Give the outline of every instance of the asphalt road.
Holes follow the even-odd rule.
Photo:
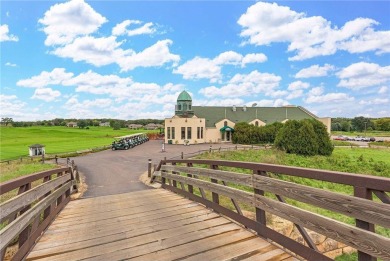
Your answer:
[[[158,164],[160,160],[165,157],[170,158],[181,155],[181,152],[187,153],[191,153],[210,148],[210,144],[202,144],[186,146],[182,145],[165,145],[165,152],[162,152],[162,145],[161,141],[152,140],[128,150],[118,150],[114,151],[108,150],[83,156],[72,158],[75,162],[79,170],[85,177],[85,181],[88,187],[83,197],[94,197],[124,193],[149,189],[151,189],[139,180],[140,175],[147,171],[148,159],[152,159],[152,164]],[[231,147],[236,145],[228,144],[212,144],[213,148],[226,147]]]

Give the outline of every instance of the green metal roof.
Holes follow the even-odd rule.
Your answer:
[[[256,119],[258,119],[268,124],[276,122],[281,122],[287,119],[292,120],[300,120],[310,118],[317,118],[316,116],[308,111],[302,107],[298,106],[274,107],[246,107],[246,109],[243,107],[236,107],[236,110],[234,111],[232,106],[228,107],[199,106],[192,106],[195,115],[199,118],[206,118],[206,127],[215,127],[216,123],[226,118],[235,123],[242,122],[250,122]]]
[[[177,101],[192,101],[192,99],[188,92],[184,91],[182,91],[179,95],[177,99]]]

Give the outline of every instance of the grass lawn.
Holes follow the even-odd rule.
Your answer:
[[[0,160],[14,159],[23,156],[28,156],[28,146],[38,143],[46,146],[45,150],[47,154],[56,154],[88,149],[111,144],[115,137],[148,131],[142,130],[134,130],[126,129],[114,130],[110,127],[89,127],[90,129],[71,128],[59,126],[48,127],[42,126],[37,126],[35,127],[22,127],[18,128],[10,127],[0,127]]]

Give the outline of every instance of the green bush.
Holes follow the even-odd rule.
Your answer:
[[[278,132],[283,127],[283,123],[277,122],[264,126],[256,126],[249,124],[245,122],[240,122],[235,125],[235,131],[232,139],[233,143],[238,144],[236,143],[243,144],[256,144],[273,143]]]
[[[279,132],[275,140],[275,146],[279,149],[286,151],[288,153],[292,153],[302,155],[306,155],[310,156],[317,155],[331,155],[333,148],[329,135],[326,131],[325,126],[321,122],[314,120],[310,120],[306,119],[301,121],[294,120],[290,120],[286,122]]]

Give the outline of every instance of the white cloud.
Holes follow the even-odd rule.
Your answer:
[[[306,89],[310,87],[310,84],[305,82],[300,81],[296,81],[291,83],[290,83],[288,87],[288,90],[292,91],[297,90]]]
[[[182,74],[184,79],[204,79],[202,78],[210,79],[211,82],[215,82],[221,79],[221,67],[216,64],[211,60],[207,58],[196,57],[191,60],[178,67],[177,69],[173,70],[173,73],[178,74]]]
[[[304,101],[309,104],[314,103],[320,104],[323,103],[334,103],[336,102],[341,103],[350,101],[354,100],[354,98],[345,93],[330,93],[324,94],[324,88],[322,87],[316,87],[309,91],[307,97]]]
[[[35,90],[34,95],[30,98],[35,99],[39,99],[48,102],[55,100],[57,97],[61,96],[61,93],[59,91],[51,89],[52,88],[39,88]]]
[[[9,29],[7,24],[2,24],[4,25],[0,25],[0,42],[11,41],[17,41],[19,40],[17,36],[10,34],[9,33]]]
[[[329,64],[326,64],[322,67],[318,65],[313,65],[307,68],[301,69],[295,76],[295,78],[307,78],[318,77],[327,76],[329,71],[336,69],[333,66]]]
[[[251,54],[244,55],[246,56],[242,59],[242,62],[241,67],[245,67],[247,64],[252,63],[262,63],[267,61],[267,56],[262,53],[251,53]]]
[[[137,67],[144,67],[161,66],[167,63],[174,63],[174,67],[180,60],[180,56],[170,52],[169,47],[173,42],[168,39],[164,39],[166,40],[161,40],[157,42],[153,45],[149,47],[138,53],[133,52],[129,55],[120,58],[117,62],[120,66],[122,71],[127,71],[132,70]]]
[[[244,105],[244,100],[237,98],[231,98],[229,99],[220,99],[202,100],[196,100],[196,106],[231,106],[235,105],[237,106]]]
[[[209,98],[217,96],[230,97],[245,96],[254,95],[260,93],[265,93],[266,95],[272,93],[274,89],[278,87],[281,79],[281,77],[273,74],[265,73],[261,73],[256,70],[248,74],[237,74],[233,76],[227,84],[219,88],[212,86],[200,89],[199,93],[200,93]]]
[[[320,16],[308,16],[304,13],[299,13],[292,10],[286,6],[280,6],[275,3],[258,2],[248,8],[246,12],[238,19],[238,24],[242,26],[241,37],[247,39],[247,43],[257,45],[268,45],[275,42],[282,42],[289,43],[288,52],[296,52],[295,56],[289,58],[289,60],[302,60],[312,58],[318,56],[331,55],[335,53],[339,50],[343,50],[353,53],[359,53],[369,51],[375,51],[379,54],[381,53],[390,52],[390,31],[374,31],[373,26],[378,25],[378,22],[367,18],[358,18],[352,21],[348,21],[344,26],[339,29],[335,26],[332,27],[331,22]]]
[[[209,79],[213,83],[220,81],[222,78],[221,70],[223,65],[239,65],[244,68],[248,63],[261,63],[267,61],[267,57],[261,53],[254,53],[248,54],[244,56],[236,52],[232,51],[228,51],[220,54],[213,59],[198,57],[198,56],[194,58],[179,66],[177,69],[173,70],[173,73],[178,74],[182,74],[184,79]]]
[[[8,62],[7,63],[6,61],[5,66],[13,67],[16,67],[18,65]]]
[[[24,79],[20,80],[17,82],[17,86],[39,88],[45,87],[49,85],[58,85],[63,83],[61,82],[68,80],[73,77],[73,73],[67,73],[64,68],[55,68],[50,72],[44,71],[39,74],[28,79]]]
[[[290,100],[288,99],[293,99],[301,97],[304,94],[302,89],[297,89],[299,90],[294,90],[289,93],[286,98],[286,99]]]
[[[81,0],[71,0],[71,1],[54,5],[47,11],[45,13],[44,17],[37,21],[44,26],[43,30],[47,36],[45,43],[47,45],[61,45],[71,43],[77,36],[84,36],[95,32],[99,29],[101,25],[107,22],[107,19],[98,13],[88,4]]]
[[[358,89],[385,84],[390,81],[390,66],[381,67],[380,65],[373,63],[360,62],[351,65],[341,70],[337,75],[341,79],[337,86],[341,87],[345,87],[351,89]]]
[[[263,100],[249,102],[248,101],[247,106],[250,106],[255,103],[258,104],[255,106],[260,107],[279,107],[289,105],[289,102],[285,100],[281,99],[272,100],[268,99],[261,99]]]
[[[112,34],[116,36],[123,35],[131,36],[147,34],[152,34],[156,32],[156,28],[155,28],[153,23],[151,22],[146,23],[141,26],[138,27],[133,29],[127,29],[128,26],[135,25],[139,25],[143,23],[142,21],[136,20],[126,20],[121,23],[117,24],[112,30]]]
[[[389,88],[387,86],[383,86],[379,88],[381,89],[378,90],[378,94],[383,94],[387,93],[387,92]]]
[[[362,100],[358,103],[360,104],[363,105],[374,105],[385,104],[389,104],[389,100],[390,101],[388,98],[373,98],[375,99],[366,100]]]

